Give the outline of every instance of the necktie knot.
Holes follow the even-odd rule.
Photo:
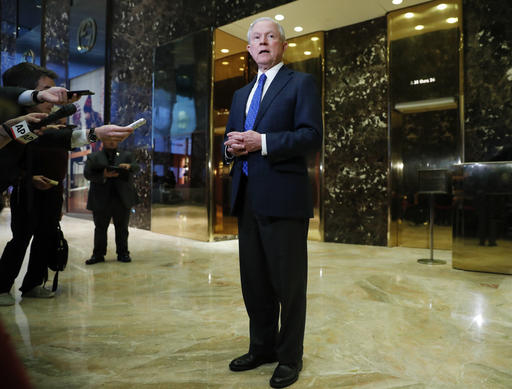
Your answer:
[[[259,84],[264,84],[264,81],[265,83],[267,77],[266,74],[263,73],[260,77],[258,81]]]

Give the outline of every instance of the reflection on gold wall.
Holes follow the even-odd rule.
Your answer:
[[[158,47],[155,51],[154,64],[152,135],[152,194],[151,231],[206,241],[210,240],[209,220],[208,216],[210,191],[209,177],[210,111],[211,50],[213,31],[207,28]]]
[[[389,244],[408,247],[429,248],[430,203],[428,195],[421,190],[419,172],[425,170],[448,169],[462,160],[463,97],[462,66],[462,0],[448,0],[431,2],[388,13],[388,56],[390,87],[390,126],[389,130],[390,170],[390,205]],[[453,198],[449,188],[443,193],[435,194],[433,205],[434,213],[434,249],[451,249],[452,239]]]

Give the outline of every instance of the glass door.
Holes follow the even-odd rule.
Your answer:
[[[210,240],[211,233],[209,225],[210,169],[210,153],[211,51],[213,34],[211,29],[205,29],[156,48],[154,57],[153,92],[153,120],[152,143],[153,149],[151,231],[206,241]]]

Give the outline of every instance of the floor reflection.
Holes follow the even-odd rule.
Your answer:
[[[17,305],[0,308],[0,315],[37,388],[267,388],[274,366],[269,365],[244,373],[231,373],[227,366],[231,358],[245,352],[247,347],[247,320],[240,290],[237,259],[237,241],[201,242],[130,228],[130,249],[134,261],[128,264],[116,262],[113,226],[109,230],[109,249],[105,263],[85,267],[84,261],[91,255],[93,225],[91,221],[65,217],[62,226],[70,245],[69,267],[60,275],[58,296],[51,300],[22,299],[16,290]],[[294,388],[508,388],[512,386],[512,349],[509,344],[512,329],[512,276],[455,270],[451,268],[451,257],[449,251],[436,251],[434,257],[447,260],[447,266],[420,265],[415,260],[426,255],[426,249],[389,248],[310,242],[308,310],[303,373]],[[9,237],[9,213],[4,210],[0,217],[0,243],[3,247]]]

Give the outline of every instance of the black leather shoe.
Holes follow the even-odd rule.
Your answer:
[[[277,357],[275,355],[267,356],[261,356],[255,355],[251,353],[247,353],[231,361],[229,365],[230,370],[235,371],[244,371],[254,369],[264,364],[268,363],[272,363],[277,361]]]
[[[297,381],[299,377],[299,373],[302,369],[302,361],[301,361],[295,365],[278,364],[270,380],[270,386],[274,388],[283,388],[288,386],[292,384]]]
[[[117,260],[121,262],[125,262],[126,263],[131,262],[131,258],[129,254],[120,254],[119,256],[118,254]]]
[[[90,265],[105,261],[103,256],[102,256],[95,255],[93,254],[90,259],[86,260],[85,263],[86,265]]]

